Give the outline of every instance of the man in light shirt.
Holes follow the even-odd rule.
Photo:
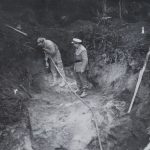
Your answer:
[[[57,83],[58,79],[59,78],[57,78],[59,74],[54,64],[55,63],[58,69],[63,77],[63,79],[61,76],[61,83],[58,85],[61,87],[65,86],[65,80],[64,82],[65,76],[65,74],[63,65],[60,52],[57,45],[52,41],[45,38],[38,38],[37,41],[37,45],[41,47],[41,49],[42,47],[45,53],[45,62],[46,67],[49,67],[48,58],[50,61],[50,65],[51,71],[53,78],[53,82],[52,86],[56,85],[58,82]],[[52,58],[53,60],[53,61],[51,60]]]

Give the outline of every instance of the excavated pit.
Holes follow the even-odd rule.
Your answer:
[[[35,149],[39,150],[43,149],[44,150],[55,150],[59,148],[65,148],[68,150],[83,150],[94,149],[90,148],[90,144],[93,139],[97,139],[97,135],[93,117],[89,109],[77,98],[71,93],[67,87],[63,88],[59,88],[58,86],[54,87],[50,87],[47,78],[43,77],[42,90],[40,94],[34,94],[34,97],[30,103],[29,110],[32,129],[34,140],[34,145]],[[97,117],[99,129],[100,129],[100,134],[102,142],[104,147],[108,147],[105,144],[105,140],[118,115],[117,110],[123,114],[125,107],[125,102],[114,101],[112,93],[107,96],[98,91],[96,92],[90,90],[89,96],[83,99],[92,109]],[[73,89],[76,88],[75,80],[68,78],[69,83]]]
[[[94,110],[98,123],[100,136],[104,150],[143,150],[148,143],[150,133],[149,128],[150,123],[149,114],[150,103],[149,102],[149,65],[148,65],[134,104],[132,111],[130,115],[125,115],[129,107],[139,72],[143,64],[146,54],[148,50],[149,42],[146,42],[145,37],[149,38],[149,23],[144,21],[138,20],[134,23],[130,23],[120,19],[112,15],[112,19],[107,22],[101,22],[99,27],[97,23],[102,20],[96,14],[87,20],[82,20],[87,14],[86,12],[82,17],[83,11],[77,7],[76,11],[72,11],[73,15],[68,15],[61,13],[56,17],[50,10],[45,11],[45,5],[42,10],[26,7],[19,9],[11,10],[7,2],[5,7],[1,4],[0,9],[1,31],[0,36],[1,40],[0,49],[1,57],[0,61],[1,72],[7,72],[1,75],[1,90],[4,92],[1,97],[7,95],[2,101],[5,105],[4,109],[9,110],[7,115],[2,109],[1,118],[5,115],[8,120],[13,120],[14,126],[11,122],[8,126],[5,119],[4,124],[0,124],[0,149],[5,150],[57,150],[99,150],[96,131],[92,114],[67,88],[50,87],[48,83],[47,76],[44,72],[42,59],[42,52],[33,50],[24,44],[28,44],[36,48],[36,40],[38,36],[43,36],[55,41],[58,45],[62,54],[62,58],[65,66],[70,64],[72,60],[71,55],[73,51],[70,42],[74,36],[79,36],[83,41],[88,50],[90,70],[88,76],[90,80],[93,84],[98,85],[99,90],[91,89],[88,97],[83,100]],[[27,32],[31,38],[27,38],[7,28],[4,24],[8,24],[14,27],[21,24],[23,32]],[[29,117],[27,111],[22,110],[20,102],[26,102],[29,111]],[[67,78],[73,88],[77,88],[73,79]],[[23,100],[29,93],[32,94],[33,98],[28,97],[29,101]],[[17,96],[19,96],[19,101],[14,96],[14,90],[18,89]],[[141,27],[145,26],[145,36],[141,34]],[[30,119],[31,129],[28,125],[26,117]],[[128,10],[130,18],[135,16]],[[19,115],[20,112],[26,112],[25,115]],[[24,86],[25,92],[20,86],[20,84]],[[14,97],[13,101],[9,97]],[[42,75],[39,79],[38,74]],[[18,6],[14,3],[16,9]],[[39,93],[30,93],[34,91]],[[13,83],[9,84],[12,79]],[[80,2],[78,2],[78,6],[80,6]],[[39,89],[39,83],[41,84]],[[84,2],[82,5],[85,6]]]

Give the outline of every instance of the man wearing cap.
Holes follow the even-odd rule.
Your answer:
[[[61,77],[61,83],[58,85],[61,87],[65,86],[65,80],[64,82],[65,77],[64,68],[63,70],[63,65],[60,52],[57,45],[53,42],[50,40],[45,39],[47,38],[38,38],[37,41],[38,46],[42,47],[44,49],[45,57],[46,67],[49,67],[48,58],[50,61],[50,65],[51,71],[53,78],[53,84],[52,84],[53,86],[57,84],[58,83],[57,81],[57,77],[59,73],[58,72],[54,64],[55,63],[58,68],[58,69],[63,77],[62,79]]]
[[[85,71],[87,70],[88,61],[88,57],[86,48],[81,44],[82,42],[83,41],[77,38],[73,38],[72,43],[74,45],[75,49],[75,60],[74,69],[75,77],[77,84],[78,88],[78,92],[80,96],[80,97],[84,97],[87,96],[86,87],[87,89],[87,83]]]

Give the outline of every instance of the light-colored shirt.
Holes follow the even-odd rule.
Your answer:
[[[84,71],[85,71],[87,67],[88,63],[88,57],[86,48],[82,45],[81,45],[76,49],[75,54],[75,60],[77,61],[74,66],[74,70],[77,72],[80,72],[82,68]]]
[[[49,40],[45,40],[44,43],[44,49],[45,49],[49,52],[45,52],[45,57],[46,59],[51,57],[54,61],[56,63],[57,63],[61,62],[62,64],[62,61],[60,52],[57,45],[53,42]]]

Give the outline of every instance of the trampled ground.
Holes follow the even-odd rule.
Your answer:
[[[86,150],[92,148],[90,144],[92,140],[96,139],[97,135],[92,114],[86,106],[76,97],[71,93],[67,87],[63,88],[63,89],[57,86],[51,88],[48,81],[43,78],[43,83],[42,92],[39,94],[35,94],[33,100],[31,101],[29,109],[32,129],[33,133],[35,149],[40,150],[54,150],[58,149],[62,147],[70,150]],[[109,94],[105,96],[102,92],[90,90],[89,92],[89,96],[83,99],[93,110],[98,120],[98,124],[100,129],[100,136],[103,143],[109,132],[110,127],[112,127],[115,122],[115,118],[117,117],[117,113],[114,108],[120,109],[123,113],[125,106],[124,102],[118,102],[113,100],[113,95]],[[75,89],[75,81],[68,78],[69,84]],[[97,147],[95,144],[95,150]]]

